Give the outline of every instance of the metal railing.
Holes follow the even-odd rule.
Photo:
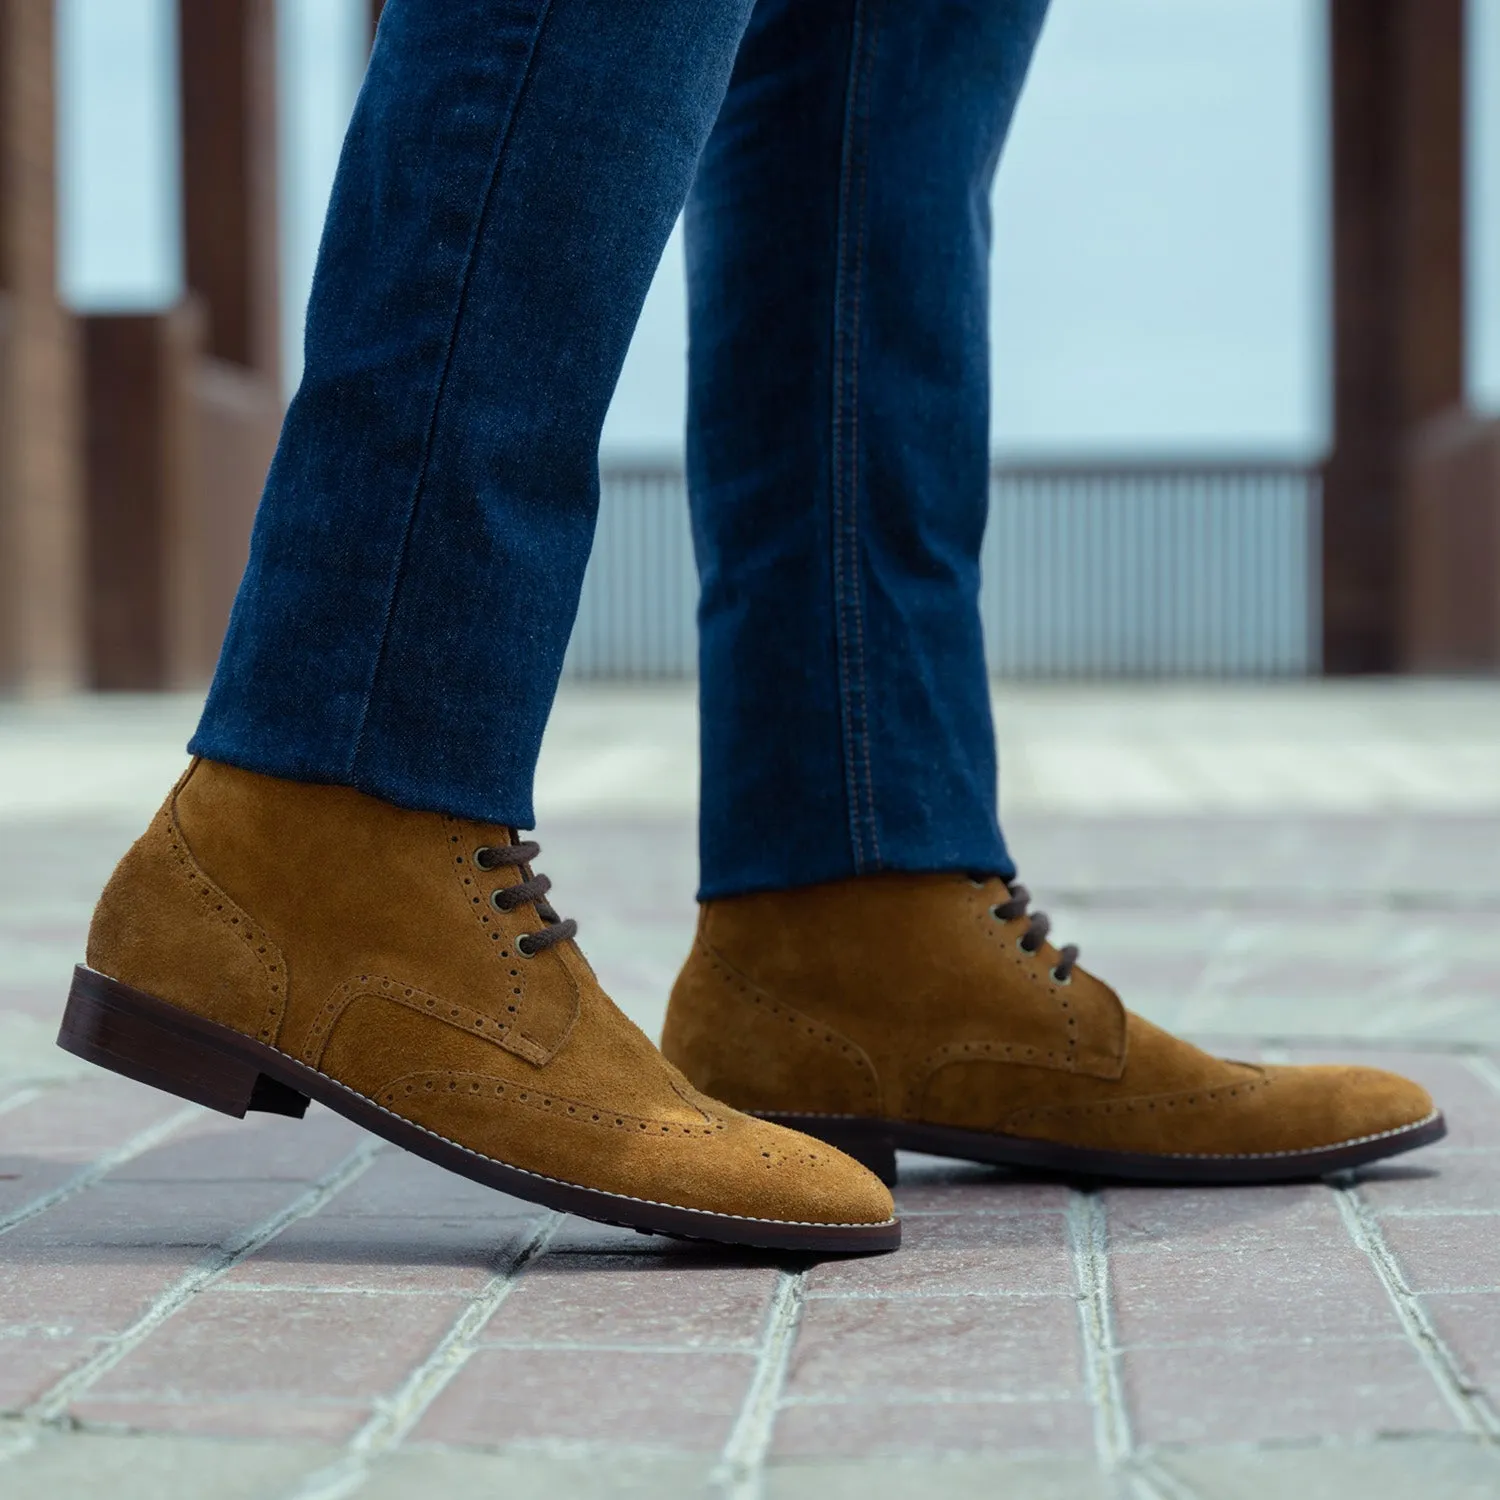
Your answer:
[[[991,671],[1005,677],[1265,677],[1309,674],[1318,671],[1318,526],[1320,475],[1318,467],[1282,461],[998,465],[992,473],[990,518],[982,556],[981,610]],[[670,466],[604,467],[599,530],[564,671],[571,678],[665,678],[694,675],[696,581],[682,472]]]

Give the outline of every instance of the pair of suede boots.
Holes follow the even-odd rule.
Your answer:
[[[1262,1183],[1348,1168],[1440,1139],[1444,1121],[1420,1086],[1365,1068],[1260,1066],[1216,1059],[1125,1010],[1115,993],[1053,945],[1021,886],[957,874],[883,875],[705,904],[694,946],[673,991],[660,1052],[610,1001],[530,867],[537,850],[508,829],[398,808],[346,788],[301,784],[198,760],[118,867],[100,901],[58,1039],[65,1048],[116,1072],[239,1117],[254,1109],[300,1117],[310,1097],[436,1163],[533,1202],[638,1229],[771,1249],[822,1253],[893,1250],[901,1235],[891,1196],[897,1147],[1098,1179]]]

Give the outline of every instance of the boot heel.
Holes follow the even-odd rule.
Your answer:
[[[79,965],[75,971],[58,1038],[58,1045],[76,1056],[121,1075],[237,1118],[255,1110],[301,1118],[308,1104],[306,1096],[262,1073],[258,1065],[197,1032],[213,1025]]]
[[[772,1112],[761,1117],[825,1142],[858,1161],[888,1186],[896,1186],[898,1178],[895,1144],[882,1121],[863,1118]]]

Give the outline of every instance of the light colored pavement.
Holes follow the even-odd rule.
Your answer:
[[[1029,884],[1068,937],[1140,1010],[1247,1055],[1371,1058],[1409,1069],[1436,1090],[1454,1128],[1443,1146],[1352,1180],[1260,1190],[1086,1190],[910,1157],[900,1191],[908,1242],[898,1257],[809,1266],[727,1255],[543,1215],[382,1148],[328,1113],[243,1125],[89,1071],[51,1046],[62,993],[100,883],[177,772],[194,705],[186,699],[0,704],[0,1412],[0,1496],[295,1500],[447,1495],[995,1496],[1237,1500],[1259,1495],[1489,1497],[1500,1491],[1500,683],[1002,688],[997,700],[1006,827]],[[543,861],[607,985],[652,1030],[691,930],[696,766],[690,690],[573,689],[559,702],[537,791]]]

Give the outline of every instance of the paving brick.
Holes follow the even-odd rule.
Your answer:
[[[669,1259],[653,1256],[618,1257],[547,1254],[531,1266],[485,1332],[485,1342],[526,1342],[695,1347],[703,1345],[757,1349],[778,1275],[772,1267],[675,1266]]]
[[[1424,1363],[1412,1346],[1400,1338],[1357,1340],[1324,1336],[1315,1342],[1132,1349],[1123,1356],[1123,1380],[1137,1439],[1144,1443],[1184,1444],[1360,1439],[1382,1434],[1458,1430],[1457,1419],[1443,1401]]]
[[[645,1233],[570,1216],[565,1216],[549,1241],[550,1252],[562,1254],[597,1255],[612,1258],[645,1255],[666,1257],[681,1265],[717,1265],[765,1266],[775,1263],[773,1257],[760,1253],[727,1247],[721,1249],[665,1236]]]
[[[260,1180],[303,1182],[315,1180],[349,1153],[365,1133],[338,1115],[314,1106],[302,1121],[258,1114],[242,1120],[209,1113],[167,1141],[112,1171],[110,1181],[179,1183],[186,1192],[201,1183]]]
[[[948,1163],[945,1171],[911,1171],[904,1153],[900,1156],[900,1180],[893,1193],[898,1212],[903,1215],[932,1213],[975,1214],[1023,1214],[1066,1211],[1072,1191],[1064,1184],[1035,1179],[975,1164]],[[916,1158],[925,1162],[931,1158]]]
[[[303,1475],[311,1472],[331,1456],[329,1449],[293,1443],[214,1442],[174,1437],[69,1433],[46,1436],[38,1446],[4,1466],[2,1483],[6,1500],[65,1500],[107,1493],[111,1500],[269,1500],[286,1495]]]
[[[1322,1231],[1336,1241],[1346,1237],[1333,1193],[1320,1183],[1245,1187],[1114,1187],[1103,1193],[1110,1254],[1154,1250],[1165,1246],[1190,1250],[1229,1249],[1244,1250],[1254,1244],[1279,1244],[1290,1232]]]
[[[1310,1338],[1393,1335],[1400,1329],[1388,1297],[1366,1257],[1347,1238],[1304,1231],[1290,1231],[1281,1239],[1222,1244],[1211,1249],[1162,1244],[1150,1252],[1120,1254],[1110,1259],[1116,1333],[1121,1344],[1217,1343]]]
[[[58,1337],[95,1338],[117,1333],[134,1323],[164,1291],[201,1261],[203,1252],[197,1247],[115,1249],[100,1253],[42,1247],[23,1251],[8,1238],[0,1241],[0,1328],[48,1328]]]
[[[234,1267],[223,1280],[226,1286],[392,1292],[472,1294],[484,1287],[498,1270],[509,1264],[531,1236],[534,1222],[520,1219],[469,1220],[356,1217],[326,1211],[294,1223],[263,1248]]]
[[[602,1457],[480,1452],[410,1444],[380,1462],[358,1494],[359,1500],[411,1500],[414,1495],[444,1496],[449,1500],[493,1500],[560,1500],[702,1500],[711,1493],[709,1481],[716,1459],[709,1456],[646,1455],[616,1451]]]
[[[1137,1004],[1241,1057],[1276,1035],[1347,1037],[1305,1054],[1404,1069],[1432,1086],[1455,1128],[1446,1145],[1367,1172],[1364,1191],[1414,1282],[1465,1287],[1495,1262],[1460,1211],[1500,1207],[1500,1094],[1459,1056],[1363,1046],[1374,1032],[1500,1046],[1500,940],[1495,816],[1053,816],[1007,820],[1038,891],[1064,890],[1058,925]],[[1138,1336],[1121,1360],[1140,1440],[1227,1445],[1154,1454],[1198,1500],[1497,1494],[1493,1454],[1461,1440],[1365,1261],[1352,1246],[1325,1188],[1108,1192],[1107,1209],[1117,1330]],[[765,1490],[768,1500],[879,1500],[899,1494],[1129,1500],[1129,1477],[1104,1475],[1094,1461],[1059,1183],[903,1153],[907,1250],[892,1258],[814,1268]],[[0,1471],[5,1499],[109,1492],[117,1500],[287,1500],[299,1481],[290,1453],[328,1461],[372,1401],[430,1348],[399,1321],[413,1305],[452,1311],[541,1219],[535,1209],[391,1150],[356,1184],[170,1318],[76,1409],[90,1421],[200,1434],[77,1449],[87,1437],[46,1435],[79,1456],[34,1477],[31,1457]],[[512,1444],[503,1454],[419,1444],[379,1461],[361,1497],[702,1494],[752,1372],[778,1262],[564,1220],[551,1252],[528,1269],[429,1420],[448,1414],[464,1443]],[[351,1127],[315,1109],[304,1123],[202,1116],[178,1136],[0,1242],[0,1402],[19,1403],[100,1347],[177,1277],[293,1194],[355,1139]],[[0,1077],[52,1078],[50,1028],[100,880],[151,809],[145,804],[113,824],[89,812],[1,828],[0,971]],[[548,822],[548,871],[573,893],[604,979],[652,1027],[690,936],[693,828],[687,811],[626,816],[598,809]],[[0,1091],[0,1215],[180,1104],[127,1082],[92,1073],[9,1112]],[[1469,1380],[1500,1389],[1500,1292],[1429,1292],[1423,1303]],[[397,1316],[394,1353],[353,1326],[298,1310],[317,1297]],[[1393,928],[1387,893],[1411,885],[1461,895],[1470,909],[1406,911]],[[268,1328],[239,1338],[222,1300],[259,1298]],[[1370,1432],[1426,1425],[1448,1434],[1363,1445]],[[631,877],[643,839],[658,851],[644,883]],[[1087,694],[1070,711],[1080,729],[1100,708]],[[172,1342],[207,1317],[185,1354]],[[226,1436],[275,1432],[269,1444]]]
[[[0,1326],[43,1324],[72,1335],[95,1336],[117,1333],[131,1324],[168,1288],[215,1253],[237,1243],[250,1228],[288,1206],[299,1195],[299,1183],[254,1178],[236,1181],[232,1176],[218,1182],[117,1181],[112,1178],[61,1203],[0,1238]]]
[[[1334,998],[1359,997],[1391,992],[1393,974],[1407,965],[1378,958],[1373,961],[1352,958],[1340,954],[1324,955],[1304,952],[1248,954],[1226,965],[1211,977],[1215,991],[1226,998],[1252,998],[1264,995],[1305,998],[1311,1004],[1325,1003]]]
[[[126,1248],[210,1247],[224,1245],[297,1198],[299,1184],[257,1180],[179,1185],[156,1182],[118,1182],[108,1179],[16,1227],[0,1241],[0,1267],[32,1250],[43,1248],[74,1252],[74,1260],[100,1259],[108,1250]]]
[[[58,1021],[62,1007],[61,989],[58,984],[45,982],[20,983],[16,982],[0,982],[0,1014],[23,1015],[41,1022]],[[0,900],[4,900],[4,894],[0,892]]]
[[[951,1454],[940,1457],[888,1455],[867,1459],[847,1458],[839,1462],[786,1459],[773,1461],[765,1471],[764,1500],[909,1500],[915,1496],[941,1496],[943,1500],[1130,1500],[1130,1492],[1119,1477],[1103,1473],[1091,1458],[1053,1456],[1042,1458],[990,1453],[983,1456]]]
[[[1483,1293],[1436,1293],[1425,1295],[1421,1303],[1438,1336],[1448,1348],[1467,1377],[1486,1392],[1492,1404],[1500,1404],[1500,1292]]]
[[[1463,1210],[1500,1210],[1500,1151],[1474,1150],[1450,1150],[1438,1145],[1412,1156],[1362,1169],[1358,1176],[1362,1198],[1382,1216]]]
[[[1473,996],[1489,1000],[1500,998],[1500,960],[1492,954],[1485,958],[1446,957],[1435,973],[1426,976],[1416,992],[1440,999],[1448,999],[1456,995]]]
[[[1206,952],[1172,948],[1130,949],[1117,945],[1112,947],[1099,971],[1132,1008],[1149,1008],[1151,1001],[1158,996],[1176,996],[1196,990],[1210,974],[1211,956]],[[1091,943],[1085,962],[1094,968],[1096,960]],[[1065,936],[1062,941],[1073,940]]]
[[[993,1452],[1013,1455],[1030,1452],[1063,1452],[1091,1454],[1095,1443],[1093,1409],[1082,1399],[1019,1399],[1012,1401],[931,1401],[916,1403],[856,1402],[786,1405],[777,1416],[772,1452],[776,1457],[803,1458],[946,1452]]]
[[[0,1115],[0,1154],[13,1157],[38,1156],[52,1162],[85,1163],[120,1145],[130,1137],[186,1108],[181,1099],[99,1071],[86,1079],[50,1089],[31,1102]]]
[[[789,1366],[786,1393],[799,1398],[858,1398],[866,1400],[958,1399],[981,1396],[1063,1400],[1081,1395],[1081,1360],[1077,1305],[1072,1297],[996,1297],[814,1299],[807,1302]]]
[[[90,1394],[95,1397],[211,1401],[225,1398],[272,1403],[322,1398],[367,1402],[391,1390],[432,1351],[466,1305],[459,1297],[408,1297],[336,1292],[309,1293],[245,1291],[220,1284],[203,1292],[101,1378]]]
[[[1194,1452],[1161,1452],[1154,1460],[1202,1500],[1264,1500],[1268,1496],[1285,1496],[1303,1500],[1408,1500],[1417,1495],[1439,1500],[1492,1500],[1500,1491],[1500,1453],[1491,1445],[1475,1439],[1407,1438],[1360,1447],[1320,1443],[1306,1447],[1205,1449]]]
[[[259,1393],[249,1398],[203,1399],[150,1399],[89,1393],[70,1407],[69,1417],[94,1429],[120,1428],[135,1431],[221,1439],[255,1438],[297,1442],[343,1443],[352,1437],[369,1416],[369,1404],[307,1397],[285,1398]]]
[[[903,1245],[899,1254],[825,1261],[809,1271],[806,1283],[809,1296],[1072,1293],[1075,1281],[1064,1216],[1054,1213],[1022,1215],[922,1215],[903,1222]]]
[[[9,1215],[26,1209],[39,1198],[61,1186],[79,1171],[77,1164],[46,1161],[35,1157],[0,1155],[0,1221]]]
[[[537,1216],[540,1211],[536,1206],[449,1172],[408,1152],[390,1148],[382,1152],[370,1168],[338,1197],[338,1211],[341,1215],[409,1219],[445,1218],[466,1222]]]
[[[489,1349],[478,1350],[433,1404],[412,1436],[418,1441],[484,1445],[543,1440],[578,1443],[606,1443],[691,1452],[718,1452],[727,1438],[753,1376],[754,1359],[744,1354],[596,1351],[581,1359],[574,1351]]]
[[[1382,1223],[1385,1240],[1396,1257],[1407,1285],[1414,1291],[1500,1290],[1500,1213],[1493,1215],[1432,1215],[1388,1219]]]
[[[69,1371],[92,1356],[99,1347],[98,1342],[87,1337],[22,1327],[0,1330],[0,1414],[16,1413],[36,1401]]]

